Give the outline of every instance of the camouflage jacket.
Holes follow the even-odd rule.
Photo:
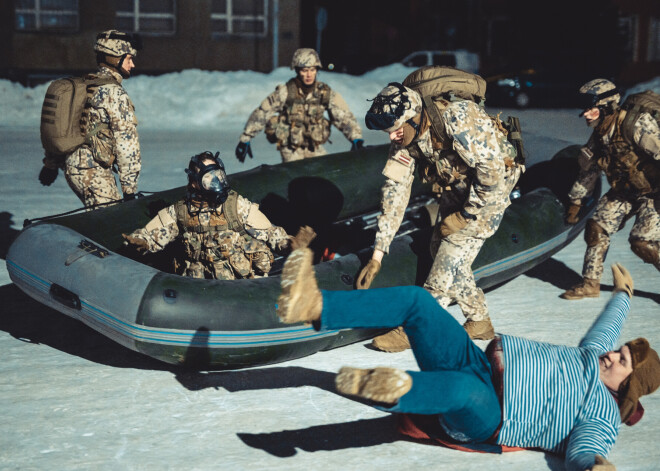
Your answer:
[[[289,237],[282,227],[272,225],[265,215],[259,210],[259,206],[239,195],[237,203],[237,211],[240,221],[245,227],[246,232],[255,240],[265,242],[272,250],[281,251],[289,247]],[[176,203],[159,211],[157,215],[143,228],[137,230],[129,235],[146,241],[149,252],[157,252],[163,249],[180,235],[182,229],[177,218]],[[207,249],[223,243],[231,245],[242,250],[245,246],[240,234],[234,231],[228,231],[223,237],[213,240],[206,241]],[[195,211],[201,225],[208,225],[215,214],[223,214],[223,206],[216,208],[205,207],[199,210],[199,214]]]
[[[569,198],[573,200],[579,200],[590,195],[593,191],[597,182],[601,175],[602,170],[598,163],[603,149],[607,149],[611,142],[617,124],[616,119],[608,132],[603,135],[594,130],[588,142],[583,148],[578,160],[580,165],[580,170],[578,178],[569,192]],[[633,146],[636,152],[640,151],[653,158],[656,162],[660,162],[660,129],[656,120],[649,113],[642,113],[633,126]]]
[[[506,181],[515,157],[515,150],[484,110],[471,101],[450,102],[442,114],[447,140],[443,148],[434,148],[430,129],[426,129],[409,146],[405,147],[392,143],[389,153],[389,158],[383,173],[387,178],[382,190],[381,206],[382,212],[378,219],[378,231],[375,241],[375,248],[387,253],[392,240],[401,224],[410,196],[416,165],[433,165],[437,176],[435,186],[438,193],[446,192],[451,194],[448,199],[455,202],[453,211],[462,209],[477,217],[486,217],[491,207],[506,207],[509,203],[509,194],[511,183]]]
[[[285,108],[287,103],[288,91],[288,84],[279,84],[273,93],[263,100],[259,107],[252,112],[240,137],[240,142],[248,142],[266,127],[270,119],[278,115],[286,114]],[[330,123],[337,127],[349,141],[362,138],[362,131],[344,99],[336,92],[321,82],[316,82],[314,87],[327,87],[330,94],[327,107]],[[305,106],[305,112],[311,120],[310,113],[314,111],[309,106]],[[311,91],[304,99],[304,101],[311,101],[313,97]],[[302,98],[302,91],[299,87],[298,91]],[[291,121],[285,124],[292,126]],[[327,136],[323,136],[326,141]]]
[[[118,82],[99,86],[93,94],[88,102],[91,106],[85,110],[81,124],[83,132],[89,133],[95,129],[99,131],[84,144],[91,150],[94,161],[107,168],[113,165],[117,167],[121,189],[124,194],[137,192],[137,187],[141,166],[140,148],[137,130],[137,120],[133,103],[121,84],[122,78],[120,74],[102,65],[95,75],[102,77],[111,76]]]

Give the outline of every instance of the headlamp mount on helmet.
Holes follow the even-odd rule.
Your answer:
[[[372,100],[367,100],[373,102],[365,117],[365,123],[368,129],[375,130],[386,130],[392,128],[395,124],[407,110],[411,109],[412,104],[406,95],[407,90],[401,83],[395,82],[391,82],[386,86],[398,88],[398,93],[387,95],[379,94]],[[419,125],[411,118],[406,121],[416,130],[418,130]]]
[[[227,178],[224,165],[222,161],[219,157],[219,152],[213,153],[207,151],[191,157],[189,165],[185,170],[189,180],[188,193],[189,200],[198,198],[207,202],[211,205],[217,206],[225,202],[229,194],[230,188]],[[206,163],[210,160],[213,163]]]
[[[603,100],[611,97],[615,95],[620,94],[620,91],[616,88],[598,94],[592,91],[587,92],[579,94],[579,108],[584,110],[580,117],[586,111],[596,107],[611,106],[611,101],[604,105],[599,105],[598,103]]]

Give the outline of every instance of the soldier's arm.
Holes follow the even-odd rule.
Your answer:
[[[467,202],[464,208],[467,212],[473,215],[478,215],[483,207],[492,203],[502,197],[501,189],[506,173],[505,158],[510,156],[512,147],[495,127],[487,114],[473,102],[465,101],[449,106],[443,114],[446,124],[446,132],[453,140],[453,146],[459,155],[470,167],[474,169],[475,175]]]
[[[290,238],[283,228],[272,224],[265,214],[259,210],[259,205],[251,202],[245,198],[238,196],[237,210],[248,233],[253,237],[259,240],[265,241],[270,248],[279,252],[289,247]]]
[[[597,164],[597,158],[592,150],[595,148],[594,141],[595,138],[593,134],[587,144],[582,148],[578,157],[579,171],[578,177],[569,192],[568,196],[571,201],[579,203],[584,198],[590,195],[593,191],[599,178],[600,180],[601,171]]]
[[[642,113],[634,126],[633,138],[635,142],[643,151],[652,156],[656,160],[660,160],[660,128],[657,121],[648,113]]]
[[[276,87],[276,90],[263,100],[259,106],[251,114],[239,139],[242,142],[248,142],[264,129],[269,119],[273,116],[282,111],[287,97],[287,88],[286,84],[281,84]]]
[[[139,140],[137,130],[137,120],[132,102],[121,86],[107,86],[109,93],[103,106],[109,117],[109,125],[115,141],[115,154],[121,188],[124,195],[137,192],[137,187],[141,166],[141,160]]]
[[[358,123],[356,118],[349,108],[348,105],[340,94],[332,90],[330,93],[330,99],[328,107],[328,111],[331,123],[337,127],[351,143],[356,139],[362,139],[362,131]]]
[[[382,213],[378,217],[378,231],[376,235],[374,249],[388,254],[390,245],[402,222],[406,208],[409,202],[414,175],[415,162],[406,149],[393,144],[390,148],[390,156],[382,173],[387,177],[382,189],[381,206]]]
[[[157,252],[162,250],[172,241],[177,237],[179,233],[174,206],[173,205],[159,211],[157,215],[143,228],[138,229],[129,235],[129,236],[144,240],[147,244],[147,250],[150,252]]]

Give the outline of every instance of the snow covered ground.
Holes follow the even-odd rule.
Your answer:
[[[51,187],[42,187],[37,180],[42,154],[37,130],[45,85],[30,90],[0,79],[0,198],[0,349],[4,354],[0,367],[0,469],[196,469],[380,469],[505,469],[509,470],[564,469],[560,458],[532,450],[501,455],[471,454],[410,442],[397,435],[393,417],[334,393],[333,375],[342,365],[417,368],[410,351],[390,355],[373,351],[361,343],[273,366],[225,372],[184,372],[126,349],[81,324],[32,300],[11,283],[3,263],[6,249],[25,219],[74,209],[80,205],[61,175]],[[136,105],[143,155],[142,190],[156,191],[182,185],[189,156],[205,150],[220,150],[230,174],[264,163],[277,164],[280,156],[262,134],[253,141],[255,158],[241,165],[232,154],[248,114],[277,84],[289,78],[292,72],[283,68],[272,73],[187,71],[158,77],[137,77],[124,82]],[[557,297],[579,278],[586,243],[580,237],[552,259],[486,294],[496,331],[557,343],[576,344],[608,299],[612,284],[610,271],[605,273],[601,298],[569,302]],[[623,333],[623,340],[645,335],[656,348],[660,347],[660,274],[631,253],[627,241],[630,224],[614,237],[606,264],[620,261],[633,273],[636,291],[631,315]],[[547,159],[565,145],[585,142],[590,132],[575,110],[504,110],[503,115],[514,114],[520,117],[531,162]],[[633,428],[623,427],[610,458],[621,471],[658,469],[660,461],[660,393],[643,399],[647,417]],[[361,122],[371,98],[389,81],[402,79],[411,70],[392,65],[358,77],[325,72],[319,76],[344,96]],[[329,152],[347,151],[349,143],[334,129]],[[367,144],[385,143],[385,133],[365,132]],[[660,90],[660,78],[635,88]],[[460,321],[463,317],[455,305],[449,311]]]

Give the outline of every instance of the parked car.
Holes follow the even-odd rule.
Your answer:
[[[401,63],[408,67],[419,67],[431,65],[451,66],[472,73],[479,73],[480,62],[478,54],[461,49],[457,50],[425,50],[413,52],[402,59]]]
[[[578,92],[581,85],[591,78],[574,75],[568,75],[563,70],[543,72],[535,69],[528,69],[510,74],[502,74],[486,78],[487,83],[486,98],[487,105],[506,106],[512,106],[520,108],[535,107],[579,107]]]

